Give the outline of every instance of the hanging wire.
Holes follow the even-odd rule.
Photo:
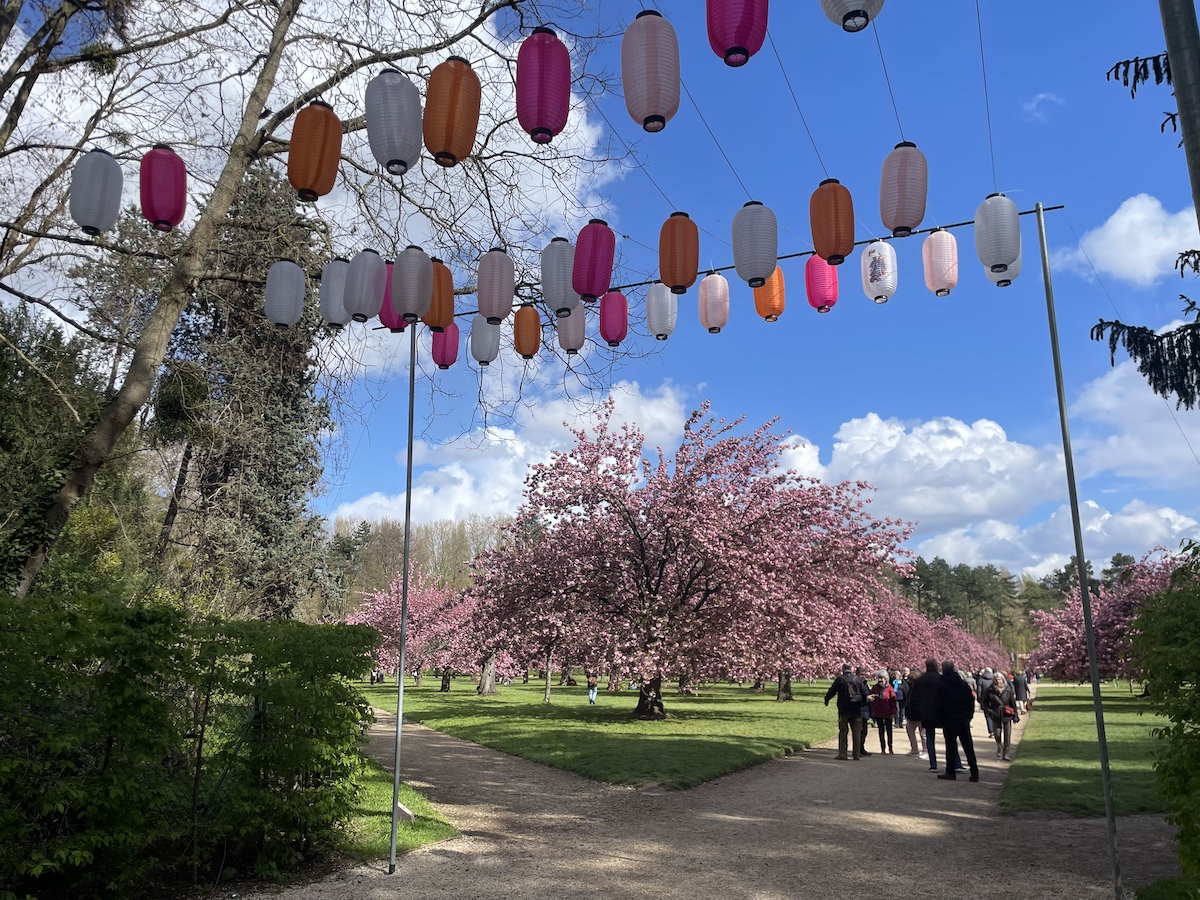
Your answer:
[[[888,72],[876,23],[872,20],[871,25],[876,41],[885,80],[892,103],[900,135],[901,141],[906,140],[901,122],[897,104]]]
[[[990,108],[984,47],[982,20],[979,0],[975,2],[984,93],[984,102],[987,127],[988,140],[991,163],[994,190],[998,191],[998,180],[996,172],[996,162]]]
[[[722,156],[736,179],[749,199],[754,200],[753,196],[742,179],[711,128],[708,124],[694,98],[681,78],[680,83],[683,89],[705,128],[710,135]]]
[[[783,77],[805,130],[813,147],[814,153],[827,178],[830,176],[817,147],[815,140],[802,111],[797,97],[770,32],[768,30],[767,38],[778,64]]]
[[[611,133],[615,135],[622,144],[629,156],[663,198],[672,210],[679,208],[671,200],[663,189],[651,175],[646,167],[638,157],[632,146],[622,136],[607,117],[598,103],[594,107],[606,123]]]

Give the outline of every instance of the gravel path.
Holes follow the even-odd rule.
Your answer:
[[[995,807],[1008,764],[998,762],[980,716],[975,717],[975,735],[982,773],[980,782],[938,780],[918,757],[874,754],[861,761],[837,761],[828,744],[681,792],[608,786],[500,753],[413,724],[404,726],[402,774],[461,830],[460,837],[401,856],[395,876],[386,875],[387,862],[343,870],[320,882],[279,891],[286,900],[383,900],[389,898],[476,900],[584,898],[645,898],[649,900],[836,898],[974,897],[1067,900],[1114,897],[1105,820],[1043,815],[1000,816]],[[1126,893],[1156,878],[1178,874],[1171,829],[1157,815],[1120,818],[1118,832]],[[371,754],[391,768],[395,718],[382,713],[371,734]],[[872,729],[867,747],[878,740]],[[1019,742],[1023,722],[1013,732]]]

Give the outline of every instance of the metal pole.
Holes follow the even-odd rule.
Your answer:
[[[410,344],[405,509],[402,563],[402,599],[399,644],[397,706],[395,740],[393,796],[388,874],[394,874],[396,870],[397,829],[400,810],[399,793],[404,687],[406,667],[405,663],[410,546],[414,423],[416,335],[417,325],[413,323],[408,326],[410,331]]]
[[[1097,657],[1086,571],[1086,567],[1064,389],[1055,310],[1049,264],[1047,242],[1042,203],[1037,203],[1036,208],[1049,328],[1062,436],[1078,573],[1098,739],[1102,782],[1116,900],[1123,898],[1114,806],[1111,789],[1111,780]]]
[[[1200,37],[1194,0],[1159,0],[1160,11],[1175,95],[1178,106],[1179,120],[1191,185],[1194,206],[1200,216]]]

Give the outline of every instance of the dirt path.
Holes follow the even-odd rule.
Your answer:
[[[979,715],[974,734],[982,772],[981,782],[939,780],[914,756],[873,754],[862,761],[837,761],[828,745],[752,768],[685,792],[630,789],[597,783],[405,723],[402,774],[463,832],[460,837],[401,856],[396,875],[386,875],[386,862],[345,870],[319,883],[280,891],[285,900],[380,900],[392,898],[475,900],[586,898],[766,900],[812,898],[1017,897],[1023,900],[1067,900],[1114,897],[1104,820],[1042,815],[999,816],[994,809],[1008,764],[998,762]],[[1122,817],[1118,832],[1126,890],[1178,871],[1169,827],[1157,816]],[[391,768],[395,718],[383,714],[371,733],[371,754]],[[872,729],[867,746],[878,740]]]

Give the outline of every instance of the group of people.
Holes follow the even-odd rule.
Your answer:
[[[1024,672],[1018,671],[1009,676],[986,667],[976,675],[958,671],[953,661],[944,661],[940,667],[935,659],[926,659],[925,671],[919,675],[908,670],[879,670],[869,678],[865,667],[846,664],[825,695],[825,705],[836,699],[839,723],[837,760],[858,759],[872,754],[865,746],[868,727],[873,722],[879,735],[880,754],[894,754],[893,729],[904,728],[910,743],[909,753],[929,762],[929,770],[937,772],[936,731],[942,730],[946,768],[938,777],[944,780],[955,780],[965,758],[971,782],[979,781],[979,770],[970,726],[977,705],[984,715],[989,736],[995,740],[997,760],[1010,761],[1012,726],[1028,708],[1031,683]]]

